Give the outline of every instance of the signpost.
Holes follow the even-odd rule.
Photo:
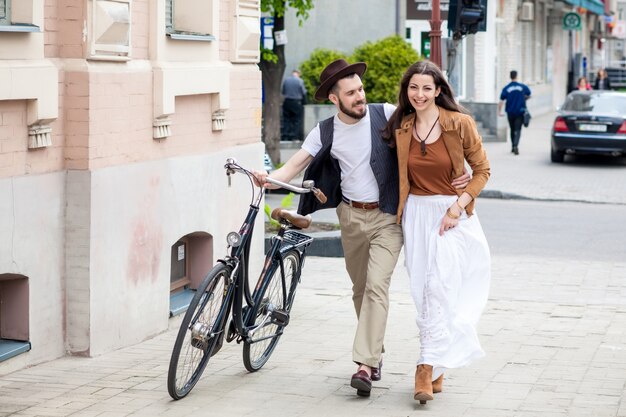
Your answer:
[[[562,22],[562,26],[564,30],[573,30],[580,31],[582,28],[582,20],[580,14],[573,12],[571,12],[564,15]]]

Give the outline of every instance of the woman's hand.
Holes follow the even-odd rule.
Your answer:
[[[466,188],[470,181],[472,177],[471,176],[468,172],[466,168],[464,168],[463,173],[460,177],[454,179],[451,183],[452,186],[457,189],[462,189]]]
[[[440,225],[439,234],[441,237],[447,231],[457,226],[459,222],[459,220],[458,219],[454,219],[450,218],[447,214],[445,215],[444,215]]]
[[[442,236],[447,231],[457,226],[462,213],[462,207],[456,202],[451,206],[447,210],[442,219],[439,231],[439,235]]]

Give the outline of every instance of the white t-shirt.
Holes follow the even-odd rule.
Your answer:
[[[370,110],[368,105],[367,115],[355,124],[346,124],[339,119],[338,115],[334,116],[333,124],[334,128],[331,156],[338,160],[341,171],[341,188],[343,196],[353,201],[366,202],[379,202],[379,191],[376,179],[370,165],[371,147],[371,135]],[[302,148],[314,157],[322,147],[320,128],[318,123],[315,128],[309,133],[303,143]],[[384,114],[388,121],[396,107],[385,102],[384,107]]]

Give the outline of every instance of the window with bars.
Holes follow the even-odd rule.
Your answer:
[[[12,0],[0,0],[0,25],[5,25],[10,24],[10,1]]]
[[[213,17],[218,0],[165,0],[165,23],[167,35],[174,39],[200,40],[211,41],[216,38],[211,34],[215,29],[213,26]]]

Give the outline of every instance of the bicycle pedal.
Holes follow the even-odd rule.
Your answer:
[[[271,323],[280,326],[284,326],[288,325],[289,321],[289,313],[283,310],[280,310],[276,309],[278,310],[273,310],[270,315],[270,319]]]

